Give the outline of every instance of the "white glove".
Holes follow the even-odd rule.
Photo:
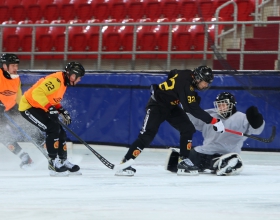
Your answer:
[[[217,119],[217,121],[214,125],[213,123],[213,129],[217,132],[223,133],[225,130],[225,129],[224,125],[220,119]]]

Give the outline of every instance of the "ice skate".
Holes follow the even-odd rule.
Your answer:
[[[56,159],[52,160],[54,159],[49,159],[48,169],[50,170],[50,176],[59,177],[64,177],[69,176],[68,172],[68,168],[62,164],[61,165],[61,161],[57,158]]]
[[[198,172],[198,167],[194,166],[194,164],[189,160],[191,159],[180,157],[179,158],[179,159],[177,167],[178,168],[177,175],[181,176],[182,175],[196,175],[200,174]]]
[[[21,169],[26,170],[32,169],[33,162],[28,153],[24,152],[20,155],[20,158],[22,161],[20,165]]]
[[[136,169],[135,169],[130,166],[124,169],[120,170],[118,170],[115,174],[115,176],[134,176],[134,173],[136,173]],[[124,158],[121,163],[123,163],[127,161],[125,158]]]
[[[67,159],[63,160],[62,158],[61,162],[63,166],[64,165],[67,169],[69,171],[69,175],[82,175],[82,173],[80,171],[80,167],[77,165],[73,164]]]

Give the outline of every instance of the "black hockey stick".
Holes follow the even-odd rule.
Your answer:
[[[276,128],[274,125],[272,128],[272,132],[270,137],[268,138],[264,138],[251,135],[236,131],[228,129],[225,129],[225,131],[230,133],[238,135],[247,137],[258,141],[266,143],[270,143],[274,140],[276,132]]]
[[[74,136],[83,144],[101,161],[104,165],[113,170],[121,170],[126,168],[130,166],[131,166],[134,161],[135,160],[131,159],[124,163],[117,165],[115,165],[111,163],[92,148],[83,140],[68,127],[60,121],[57,122],[60,124],[60,125]]]
[[[4,115],[8,121],[16,127],[24,137],[26,137],[28,140],[29,141],[35,145],[47,159],[49,158],[46,151],[35,142],[22,128],[18,125],[17,124],[8,114],[4,112]]]

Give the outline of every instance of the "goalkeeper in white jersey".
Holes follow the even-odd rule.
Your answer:
[[[218,175],[228,175],[239,174],[243,168],[242,158],[241,160],[240,154],[243,144],[247,137],[237,135],[229,133],[225,133],[221,134],[214,131],[211,125],[209,125],[189,114],[188,115],[196,129],[202,133],[204,139],[203,144],[192,149],[190,153],[189,157],[193,164],[199,168],[199,172],[203,172],[207,169],[211,170],[211,173]],[[211,116],[222,120],[225,127],[231,129],[239,131],[243,133],[259,135],[263,131],[265,124],[263,117],[258,111],[257,107],[252,106],[247,109],[245,114],[237,110],[235,97],[230,92],[224,92],[219,94],[214,102],[214,107],[216,108],[206,110]],[[177,149],[171,148],[166,163],[166,169],[172,172],[177,172],[177,167],[179,151]]]

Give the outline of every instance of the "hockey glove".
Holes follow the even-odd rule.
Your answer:
[[[59,112],[57,110],[54,106],[50,106],[52,107],[49,107],[48,111],[48,115],[50,119],[54,121],[58,121]]]
[[[255,129],[259,128],[263,123],[263,118],[262,113],[261,115],[258,111],[258,108],[254,106],[249,107],[246,111],[246,116],[248,121],[251,126]]]
[[[213,118],[212,122],[210,123],[213,124],[213,129],[217,132],[223,133],[225,130],[225,128],[223,122],[219,119]]]
[[[4,104],[0,101],[0,117],[2,117],[4,113],[5,109],[5,108]]]
[[[63,120],[64,124],[69,125],[71,124],[71,118],[69,112],[62,107],[58,109],[59,112]]]

